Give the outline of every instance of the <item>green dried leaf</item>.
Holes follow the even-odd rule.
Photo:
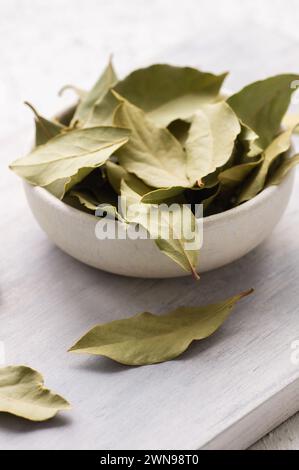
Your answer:
[[[72,176],[58,179],[49,184],[44,186],[44,188],[56,197],[60,199],[63,199],[65,195],[69,192],[69,190],[84,179],[94,168],[80,168],[76,174]]]
[[[236,137],[240,131],[240,126],[238,120],[227,104],[223,102],[205,107],[205,111],[201,113],[202,120],[198,118],[191,137],[186,141],[187,155],[179,144],[167,130],[156,128],[145,116],[143,112],[126,101],[122,101],[115,113],[114,120],[116,125],[130,128],[132,132],[128,144],[119,152],[118,157],[120,163],[127,171],[135,174],[149,185],[156,188],[162,188],[161,192],[156,192],[150,195],[158,198],[151,201],[161,201],[161,196],[171,197],[180,193],[187,187],[191,187],[199,180],[217,166],[222,166],[231,156]],[[204,135],[200,134],[202,121],[206,124]],[[145,196],[144,202],[150,202],[150,196]],[[216,140],[217,126],[220,138]],[[200,135],[195,145],[194,138]],[[209,140],[209,146],[206,150],[207,140]],[[205,138],[208,132],[208,139]]]
[[[71,190],[69,194],[72,197],[74,197],[78,199],[80,203],[81,204],[88,209],[94,213],[99,205],[99,202],[95,199],[92,193],[88,191]]]
[[[218,175],[218,179],[222,186],[231,188],[235,188],[241,185],[255,168],[262,162],[263,158],[261,155],[257,160],[242,164],[234,166],[225,170]]]
[[[201,340],[213,334],[223,323],[229,315],[236,302],[253,292],[249,290],[218,303],[201,307],[181,307],[163,316],[157,316],[147,312],[142,313],[127,319],[118,320],[105,324],[101,324],[94,327],[81,338],[75,345],[70,348],[70,352],[83,353],[105,356],[125,365],[147,365],[166,361],[176,358],[185,351],[194,340]]]
[[[286,158],[277,168],[267,183],[267,186],[280,184],[289,171],[296,165],[299,163],[299,154],[297,154],[290,158]]]
[[[206,73],[189,67],[179,67],[163,64],[156,64],[149,67],[137,70],[133,72],[115,86],[115,90],[129,101],[147,113],[148,117],[152,119],[158,126],[165,127],[171,122],[179,118],[183,119],[191,116],[202,104],[212,102],[216,100],[223,82],[227,74],[223,74],[218,76],[210,73]]]
[[[70,196],[77,199],[84,207],[101,217],[107,214],[111,218],[116,220],[123,221],[122,217],[117,211],[117,202],[118,204],[117,196],[107,180],[103,178],[100,168],[95,170],[69,192]]]
[[[180,203],[186,202],[185,197],[184,199],[183,193],[185,188],[183,188],[180,186],[173,186],[173,187],[157,189],[151,191],[147,193],[142,197],[141,202],[146,203],[157,204],[176,199],[176,202],[182,202]],[[180,196],[181,201],[178,201],[176,197]]]
[[[187,156],[187,176],[192,185],[197,181],[201,181],[202,178],[214,172],[218,167],[222,167],[230,158],[232,154],[236,138],[241,129],[238,119],[230,107],[224,102],[220,102],[215,104],[205,106],[193,116],[191,125],[185,145]]]
[[[279,130],[282,119],[286,112],[289,105],[291,96],[295,89],[291,85],[293,81],[299,79],[299,75],[291,74],[282,74],[252,83],[244,88],[239,92],[229,97],[227,101],[232,108],[243,123],[251,128],[259,137],[256,144],[265,149],[271,142]]]
[[[105,166],[108,180],[110,184],[114,190],[117,194],[120,194],[120,188],[122,179],[123,179],[128,176],[128,172],[121,166],[113,162],[108,160]]]
[[[117,82],[117,77],[113,68],[112,62],[110,60],[107,66],[102,74],[98,80],[92,88],[89,93],[82,97],[77,107],[74,115],[71,122],[71,126],[78,122],[82,127],[89,119],[92,114],[94,106],[102,100],[105,96],[111,87],[113,87]]]
[[[242,156],[242,160],[245,160],[247,157],[252,158],[250,157],[255,157],[261,154],[262,153],[262,149],[257,143],[258,139],[258,135],[249,127],[242,123],[241,124],[241,132],[239,136],[239,141],[243,144],[244,148],[244,155]]]
[[[101,217],[107,215],[112,219],[120,221],[124,221],[122,217],[118,212],[116,206],[109,202],[102,201],[98,201],[90,191],[84,190],[70,190],[69,196],[78,200],[80,204],[90,211],[94,213],[96,212],[97,216],[99,216],[99,205],[101,210]]]
[[[119,100],[114,95],[113,91],[109,90],[103,98],[103,99],[95,104],[89,118],[88,119],[85,124],[85,127],[104,126],[102,125],[108,126],[113,125],[113,121],[114,113],[116,109],[119,104]]]
[[[69,403],[62,397],[45,388],[43,378],[40,373],[26,366],[9,366],[0,368],[0,411],[12,414],[33,421],[44,421],[53,417],[61,410],[66,410],[70,408]]]
[[[288,128],[292,128],[294,133],[298,134],[299,132],[299,114],[286,114],[282,122],[282,127],[288,129]]]
[[[195,269],[198,263],[199,251],[199,233],[195,218],[188,206],[176,204],[171,206],[171,210],[160,205],[155,207],[157,218],[152,218],[153,205],[141,203],[142,195],[146,193],[146,188],[140,187],[140,182],[132,176],[128,179],[121,182],[121,195],[123,200],[124,216],[127,221],[131,223],[139,224],[147,230],[160,250],[178,264],[185,270],[190,272],[196,280],[199,277]],[[189,226],[187,231],[187,220]],[[185,226],[182,225],[185,220]]]
[[[120,215],[117,211],[117,204],[118,202],[117,195],[114,191],[109,182],[103,175],[102,168],[98,168],[94,170],[70,191],[70,196],[77,199],[83,206],[93,212],[97,211],[96,213],[99,217],[99,205],[103,211],[105,205],[105,213],[108,213],[110,217],[120,220],[122,219]]]
[[[238,203],[244,202],[254,197],[264,188],[266,180],[270,167],[278,156],[279,156],[285,152],[290,148],[291,142],[291,138],[293,129],[288,129],[287,131],[283,132],[276,137],[266,149],[263,153],[262,161],[256,170],[252,175],[244,186],[238,198]]]
[[[142,111],[126,101],[121,101],[114,115],[114,124],[121,127],[126,127],[131,130],[130,139],[129,141],[118,154],[118,161],[127,171],[136,175],[147,184],[155,188],[174,186],[183,186],[187,187],[191,186],[186,174],[186,155],[183,149],[179,143],[167,129],[158,128],[147,119]]]
[[[128,140],[129,131],[125,129],[120,129],[113,127],[99,127],[93,128],[74,130],[68,132],[57,136],[45,144],[36,148],[28,155],[15,161],[10,167],[13,171],[33,185],[43,186],[47,186],[60,180],[61,192],[58,196],[62,198],[66,191],[76,184],[95,168],[100,166],[118,149],[125,144]]]
[[[36,129],[35,136],[35,145],[38,146],[44,144],[57,135],[59,135],[62,131],[66,129],[64,126],[57,121],[51,121],[41,116],[31,104],[27,102],[24,103],[34,112],[35,118],[35,125]]]

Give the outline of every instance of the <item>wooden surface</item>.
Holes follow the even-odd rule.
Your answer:
[[[0,204],[1,217],[0,340],[4,342],[7,363],[25,363],[40,370],[45,376],[46,384],[66,396],[74,409],[45,424],[32,424],[4,415],[0,416],[0,448],[109,448],[152,448],[247,447],[299,409],[299,366],[291,363],[291,342],[299,339],[298,298],[299,258],[299,180],[287,213],[271,237],[256,250],[232,265],[203,275],[198,285],[190,279],[163,280],[159,281],[123,278],[91,269],[73,260],[51,244],[36,224],[27,207],[20,181],[6,169],[8,162],[27,150],[32,133],[30,115],[21,105],[23,99],[31,100],[42,113],[50,115],[71,101],[70,93],[60,100],[54,95],[61,85],[70,81],[83,87],[91,84],[110,52],[114,52],[116,66],[122,74],[133,68],[154,61],[166,61],[192,64],[217,72],[229,69],[233,73],[226,86],[233,88],[272,73],[298,70],[298,1],[219,1],[173,0],[147,2],[142,0],[100,2],[91,0],[51,1],[4,1],[0,8],[1,57],[0,80],[1,155]],[[96,323],[123,317],[145,310],[161,313],[179,305],[195,305],[222,298],[251,287],[257,288],[255,295],[243,301],[230,319],[214,337],[194,345],[180,359],[163,364],[139,368],[129,368],[115,364],[107,359],[67,354],[66,350],[83,332]],[[299,417],[295,416],[256,444],[254,448],[299,448]]]

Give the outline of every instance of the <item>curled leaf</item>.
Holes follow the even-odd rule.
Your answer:
[[[142,109],[147,115],[158,126],[165,127],[174,120],[188,118],[203,104],[212,102],[216,100],[223,82],[227,74],[217,75],[200,71],[190,67],[177,67],[165,64],[156,64],[149,67],[137,70],[133,72],[115,86],[115,90],[136,106]]]
[[[66,84],[68,85],[65,85],[59,90],[58,95],[61,96],[66,92],[64,91],[70,90],[74,91],[79,98],[84,100],[87,95],[87,92],[76,86],[70,84]]]
[[[43,378],[40,373],[26,366],[9,366],[0,368],[0,411],[8,413],[34,421],[44,421],[53,417],[61,410],[66,410],[70,408],[69,403],[62,397],[45,388]]]

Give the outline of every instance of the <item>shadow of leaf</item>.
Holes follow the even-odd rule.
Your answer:
[[[58,415],[51,419],[47,421],[40,422],[36,422],[30,421],[14,415],[7,413],[0,413],[0,429],[4,430],[7,432],[14,434],[36,432],[34,431],[48,430],[54,428],[59,428],[71,425],[71,418],[67,416],[62,415]]]

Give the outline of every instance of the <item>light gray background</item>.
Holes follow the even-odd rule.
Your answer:
[[[192,65],[216,72],[231,70],[226,86],[235,89],[250,81],[273,73],[299,71],[299,3],[295,0],[182,0],[46,0],[7,0],[0,3],[0,101],[1,185],[0,340],[6,341],[7,363],[27,363],[42,370],[48,384],[67,396],[74,405],[74,412],[38,428],[10,417],[0,417],[0,448],[41,447],[101,447],[100,441],[112,447],[122,446],[132,414],[132,425],[139,445],[149,442],[158,446],[168,422],[170,447],[172,434],[174,444],[195,447],[198,437],[191,431],[202,424],[192,422],[192,414],[197,412],[196,388],[201,399],[210,394],[196,377],[207,360],[215,369],[214,386],[226,380],[218,358],[228,349],[235,360],[238,339],[243,340],[236,323],[229,323],[216,342],[195,348],[183,360],[152,368],[128,369],[117,366],[108,361],[66,356],[65,350],[79,335],[96,322],[128,315],[147,308],[159,313],[182,302],[194,304],[231,294],[235,289],[263,285],[255,300],[246,301],[239,311],[249,316],[258,308],[270,323],[275,307],[277,328],[280,314],[285,316],[272,358],[283,368],[282,356],[288,354],[289,342],[299,336],[296,320],[298,293],[298,203],[293,199],[288,216],[269,241],[244,260],[222,270],[204,276],[198,288],[188,278],[181,281],[154,281],[132,280],[97,272],[74,261],[52,246],[38,228],[30,215],[23,197],[20,182],[6,171],[6,163],[26,151],[32,135],[32,115],[22,104],[25,99],[32,102],[42,114],[51,115],[73,101],[70,91],[59,99],[56,91],[66,82],[88,87],[94,82],[110,53],[114,53],[114,63],[121,76],[133,68],[161,61]],[[299,417],[294,417],[258,443],[255,448],[299,449]],[[269,359],[265,345],[265,357],[260,356],[256,363],[261,373],[257,377],[248,373],[248,384],[252,377],[259,380],[270,371],[274,375],[275,365],[262,362]],[[154,430],[152,439],[138,441],[138,417]],[[185,423],[190,422],[190,436],[180,436],[180,415],[185,414]],[[277,381],[296,372],[289,365],[277,372]],[[293,322],[292,331],[284,332],[283,327],[288,320],[287,313]],[[170,385],[175,387],[178,381],[184,381],[170,400]],[[113,424],[115,429],[100,428],[103,422]],[[246,395],[246,380],[240,387],[240,393]],[[253,327],[249,320],[241,326]],[[243,401],[235,397],[237,407]],[[189,407],[183,400],[193,400]],[[169,399],[175,413],[171,414]],[[110,387],[114,387],[110,402]],[[107,437],[101,441],[101,432]]]

